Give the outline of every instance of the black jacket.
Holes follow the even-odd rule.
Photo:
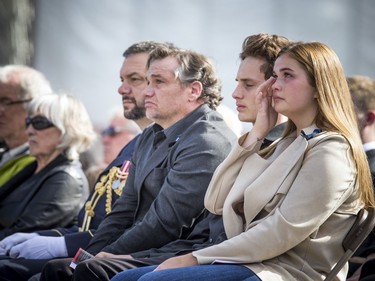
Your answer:
[[[222,162],[229,152],[236,138],[232,131],[228,128],[220,115],[204,105],[199,108],[166,130],[166,138],[154,149],[154,138],[158,125],[148,127],[142,134],[137,144],[132,160],[132,164],[122,196],[116,201],[113,211],[104,219],[86,250],[94,254],[101,251],[117,254],[127,254],[152,248],[157,248],[174,240],[186,238],[196,220],[202,212],[204,195],[216,167]]]
[[[76,218],[78,212],[88,195],[88,185],[84,174],[78,161],[70,161],[65,156],[60,155],[39,172],[35,175],[36,163],[32,163],[2,186],[0,196],[0,239],[16,232],[32,232],[37,230],[61,226],[68,226],[72,224]]]

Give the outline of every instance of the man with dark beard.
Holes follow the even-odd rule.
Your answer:
[[[61,228],[41,231],[36,233],[15,233],[0,242],[0,263],[0,280],[27,280],[32,276],[40,272],[47,261],[57,257],[73,257],[79,248],[86,247],[100,223],[107,214],[111,212],[113,204],[121,193],[125,182],[121,179],[121,175],[132,155],[138,135],[123,148],[115,160],[106,167],[99,176],[96,184],[85,205],[80,211],[77,224],[69,228]],[[155,42],[147,41],[134,44],[123,53],[124,59],[120,72],[121,85],[117,91],[122,97],[124,116],[128,119],[135,121],[142,131],[152,122],[145,116],[145,98],[143,91],[147,85],[146,76],[146,65],[150,52],[161,44]]]

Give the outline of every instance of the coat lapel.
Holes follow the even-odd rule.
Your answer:
[[[143,183],[145,179],[155,168],[160,166],[166,159],[168,155],[170,150],[178,141],[183,134],[185,130],[191,126],[195,122],[201,118],[210,111],[207,105],[203,105],[197,109],[181,120],[172,126],[167,134],[167,137],[150,156],[146,159],[142,159],[141,168],[136,169],[141,172],[136,175],[136,183],[139,194]],[[152,133],[152,138],[150,135],[150,140],[147,141],[147,147],[140,147],[140,149],[145,150],[152,150],[154,133]],[[145,155],[148,153],[143,153],[141,154]]]
[[[275,195],[277,193],[287,193],[291,184],[283,184],[288,177],[295,177],[294,173],[298,172],[300,166],[308,143],[302,136],[298,136],[274,161],[261,158],[259,155],[255,154],[249,157],[252,164],[251,175],[255,180],[250,180],[248,175],[244,182],[251,183],[250,185],[241,185],[236,183],[230,193],[231,200],[225,201],[232,204],[235,200],[240,198],[244,194],[243,200],[246,202],[251,200],[251,204],[244,204],[244,212],[247,225],[253,221],[256,216]],[[232,237],[244,231],[242,218],[232,211],[228,213],[224,212],[224,222],[235,222],[234,224],[226,225],[226,229],[228,237]],[[250,171],[243,171],[242,169],[241,173],[246,173],[250,174]],[[224,206],[228,209],[233,209],[229,206]],[[254,165],[255,158],[257,165]]]
[[[141,149],[150,150],[150,156],[146,159],[142,159],[142,168],[136,179],[137,186],[141,187],[145,179],[156,167],[166,166],[162,163],[166,161],[170,150],[176,142],[178,142],[181,131],[180,127],[172,131],[162,143],[160,143],[156,150],[152,152],[153,148],[152,141],[149,142],[149,146]],[[139,190],[140,193],[140,187]]]

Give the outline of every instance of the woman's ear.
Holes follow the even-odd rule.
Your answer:
[[[317,99],[318,99],[318,94],[316,90],[314,90],[314,98]]]
[[[203,87],[202,83],[198,81],[195,81],[190,84],[191,92],[189,98],[189,102],[196,101],[201,95],[203,88]]]

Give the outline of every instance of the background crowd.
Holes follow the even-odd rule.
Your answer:
[[[241,51],[235,54],[240,64],[231,79],[237,83],[230,91],[236,111],[224,104],[223,79],[212,57],[169,41],[138,41],[124,47],[117,57],[118,96],[121,106],[106,107],[104,103],[92,117],[79,95],[57,90],[55,78],[23,63],[0,65],[0,280],[201,280],[323,280],[343,253],[342,242],[360,210],[374,208],[375,156],[375,82],[370,75],[349,75],[335,48],[321,42],[260,33],[248,34],[237,43]],[[371,233],[349,262],[339,271],[338,280],[375,280],[374,237]],[[81,247],[94,257],[72,265],[72,259]],[[99,127],[94,124],[103,115],[110,116]]]

